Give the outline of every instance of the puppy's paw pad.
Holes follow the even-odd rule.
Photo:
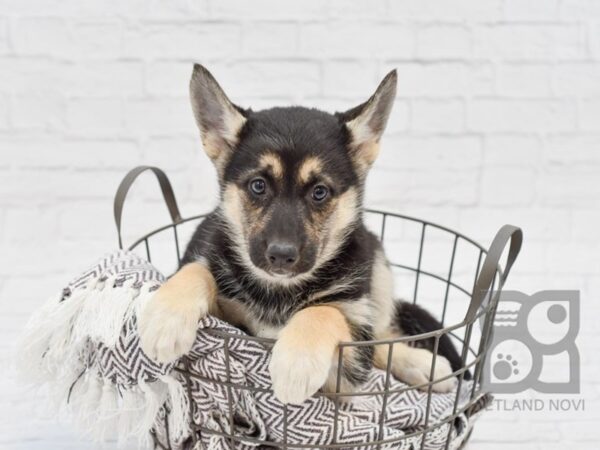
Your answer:
[[[312,353],[308,352],[302,353],[285,348],[285,346],[276,344],[273,349],[269,369],[275,395],[282,403],[300,404],[317,392],[325,384],[331,368],[331,355],[320,354],[316,352]]]

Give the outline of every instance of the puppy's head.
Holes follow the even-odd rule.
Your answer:
[[[259,111],[240,108],[231,102],[213,77],[204,67],[195,64],[190,86],[192,108],[201,133],[204,149],[217,168],[222,197],[220,208],[243,263],[259,278],[284,284],[306,279],[324,262],[334,256],[359,219],[365,177],[379,151],[379,141],[389,117],[396,91],[396,71],[389,72],[368,101],[343,113],[331,114],[314,109],[299,107],[275,108]]]

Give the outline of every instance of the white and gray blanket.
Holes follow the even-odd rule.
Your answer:
[[[268,369],[269,351],[263,344],[243,338],[243,332],[214,317],[208,317],[200,322],[195,343],[186,360],[190,370],[199,376],[185,377],[180,370],[183,363],[164,365],[153,362],[140,349],[135,316],[165,279],[150,263],[130,252],[120,251],[105,257],[75,279],[61,292],[46,303],[31,319],[23,336],[19,358],[21,373],[36,384],[50,389],[58,403],[72,414],[83,430],[100,439],[115,438],[130,445],[134,438],[142,446],[157,446],[167,449],[230,449],[232,444],[230,439],[221,435],[232,432],[240,439],[233,444],[239,449],[264,448],[256,441],[310,445],[342,444],[344,448],[367,448],[365,443],[381,439],[390,441],[379,448],[421,449],[421,436],[408,436],[428,425],[439,423],[452,414],[456,392],[432,395],[427,419],[427,394],[419,391],[409,390],[388,395],[382,421],[382,395],[365,395],[340,404],[337,413],[333,400],[318,395],[299,405],[288,405],[287,409],[272,395]],[[443,449],[449,432],[451,437],[450,449],[459,448],[471,430],[472,424],[489,399],[484,395],[475,407],[427,433],[424,449]],[[385,384],[385,372],[374,369],[363,391],[383,391]],[[473,385],[464,381],[459,395],[459,408],[469,400]],[[245,390],[214,383],[209,380],[226,381],[256,389]],[[401,390],[405,385],[392,378],[389,382],[389,390]],[[218,330],[233,334],[226,349]],[[230,373],[226,373],[224,360],[229,357]],[[198,441],[194,446],[192,434]]]

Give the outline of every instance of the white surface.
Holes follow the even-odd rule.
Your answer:
[[[200,1],[2,0],[0,4],[0,363],[0,450],[89,448],[65,422],[58,424],[37,414],[39,397],[21,392],[9,375],[10,351],[28,314],[83,266],[116,244],[110,204],[117,185],[126,170],[137,164],[157,164],[170,174],[184,215],[208,210],[215,201],[215,175],[200,147],[187,98],[187,86],[192,60],[207,64],[235,102],[256,108],[278,104],[299,103],[333,110],[351,107],[369,96],[381,77],[394,66],[399,70],[398,98],[380,157],[369,180],[368,203],[440,222],[488,244],[499,225],[508,222],[523,226],[526,242],[508,287],[529,292],[553,288],[582,289],[582,324],[579,341],[586,412],[492,412],[477,426],[471,449],[596,449],[600,438],[598,327],[600,272],[600,2],[593,0],[470,0],[274,1]],[[125,219],[126,234],[132,237],[168,219],[150,176],[133,189]]]

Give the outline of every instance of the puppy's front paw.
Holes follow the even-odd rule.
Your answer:
[[[411,385],[420,385],[429,382],[433,360],[433,353],[425,349],[411,348],[409,357],[405,359],[399,369],[398,378]],[[437,355],[436,360],[436,364],[433,375],[433,379],[436,380],[450,376],[453,372],[449,361],[441,355]],[[432,391],[442,393],[446,393],[452,391],[455,387],[457,383],[456,377],[450,377],[432,385]],[[427,390],[429,386],[425,385],[420,389]]]
[[[161,363],[171,363],[189,351],[194,343],[199,320],[208,314],[208,301],[204,298],[193,298],[177,291],[167,281],[155,294],[141,312],[138,324],[141,348],[148,357]]]
[[[273,349],[269,369],[275,395],[282,403],[300,404],[319,390],[326,383],[332,364],[332,353],[320,349],[300,350],[294,346],[287,345],[285,341],[278,340]]]

